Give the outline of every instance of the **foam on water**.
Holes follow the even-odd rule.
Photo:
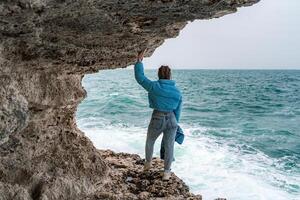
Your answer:
[[[186,137],[183,145],[176,144],[175,149],[175,156],[176,160],[173,165],[173,171],[190,186],[192,192],[202,194],[205,199],[214,199],[218,197],[225,197],[231,200],[267,200],[271,199],[282,200],[299,200],[300,195],[294,192],[299,190],[300,176],[287,176],[275,168],[276,160],[270,158],[261,152],[257,152],[250,154],[246,154],[237,146],[233,146],[229,143],[223,143],[212,137],[208,137],[206,133],[210,129],[203,127],[189,127],[189,125],[181,125],[185,131]],[[135,153],[144,157],[144,147],[147,128],[133,127],[129,127],[125,124],[105,125],[105,128],[97,128],[92,119],[79,121],[78,125],[93,142],[98,149],[110,149],[119,152]],[[156,142],[154,156],[159,156],[159,152],[161,135]],[[284,188],[287,190],[278,190],[278,188]]]

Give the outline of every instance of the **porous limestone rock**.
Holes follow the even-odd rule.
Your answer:
[[[157,158],[153,158],[152,167],[149,171],[143,172],[143,166],[144,160],[140,158],[140,156],[134,154],[120,153],[115,153],[109,150],[98,150],[101,156],[107,164],[109,169],[109,182],[104,183],[103,187],[99,187],[94,196],[90,196],[91,200],[104,199],[108,197],[111,199],[137,199],[141,200],[158,199],[162,199],[164,198],[172,200],[202,200],[201,195],[194,195],[190,193],[187,185],[180,179],[176,175],[172,173],[170,180],[166,181],[162,181],[163,161]]]
[[[105,191],[110,195],[112,189],[116,191],[126,186],[118,183],[116,188],[106,187],[114,178],[110,175],[112,171],[88,138],[76,127],[75,114],[76,108],[86,95],[81,83],[84,74],[96,72],[102,69],[109,69],[128,66],[134,62],[137,51],[147,46],[147,57],[168,38],[175,37],[188,21],[218,17],[235,12],[239,6],[250,6],[259,0],[0,0],[0,142],[0,199],[44,199],[85,199]],[[155,191],[146,191],[135,188],[138,194],[129,189],[123,197],[136,198],[156,197]],[[142,185],[152,184],[150,179],[131,176]],[[187,189],[182,182],[183,191],[175,191],[178,197],[186,195]],[[115,199],[111,195],[102,199]]]

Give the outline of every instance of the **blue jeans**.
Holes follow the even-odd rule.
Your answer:
[[[177,128],[177,121],[173,112],[163,112],[155,110],[154,110],[152,114],[152,116],[148,129],[146,143],[145,151],[146,153],[146,162],[151,162],[153,154],[154,143],[161,133],[163,133],[163,143],[165,151],[164,154],[164,169],[167,173],[171,170],[171,166],[173,159],[175,137]]]

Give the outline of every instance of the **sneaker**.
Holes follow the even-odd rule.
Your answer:
[[[144,171],[149,171],[151,168],[151,162],[145,162],[144,167]]]
[[[169,180],[171,176],[171,172],[165,172],[164,171],[162,180],[164,181],[168,181]]]

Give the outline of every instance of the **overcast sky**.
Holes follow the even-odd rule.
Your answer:
[[[155,51],[152,57],[144,59],[146,68],[156,68],[163,64],[167,64],[173,68],[221,69],[226,68],[234,69],[238,68],[243,69],[300,69],[300,0],[261,0],[261,2],[251,7],[240,8],[237,13],[231,14],[218,19],[204,20],[198,20],[188,24],[180,33],[180,35],[176,38],[166,40],[164,44]]]

